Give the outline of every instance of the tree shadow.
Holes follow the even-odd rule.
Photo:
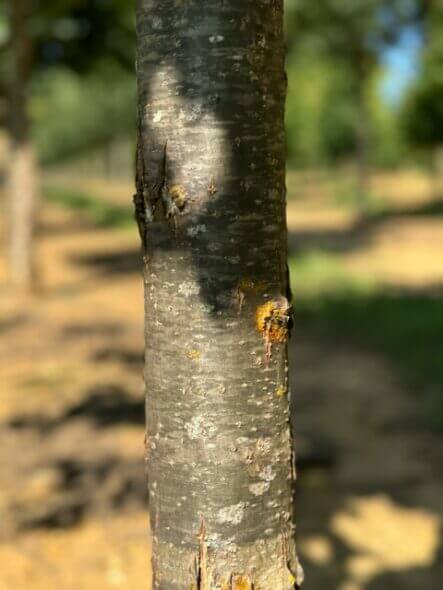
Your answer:
[[[122,276],[136,274],[141,275],[142,270],[142,266],[140,248],[128,248],[119,252],[76,254],[70,256],[70,261],[79,265],[89,267],[94,269],[94,274],[99,277],[114,277],[119,278]]]
[[[4,318],[0,318],[0,333],[6,333],[12,330],[14,330],[26,324],[30,320],[29,316],[22,314],[17,314],[10,317]]]
[[[144,414],[144,401],[141,395],[136,397],[117,385],[111,384],[90,388],[79,402],[73,404],[57,417],[40,414],[18,416],[4,424],[0,425],[3,439],[15,441],[16,452],[22,457],[17,463],[9,455],[0,458],[16,482],[16,497],[9,495],[5,507],[6,532],[30,529],[71,527],[92,516],[120,513],[130,509],[146,509],[147,502],[146,483],[143,454]],[[133,444],[139,440],[139,452],[122,452],[114,438],[119,436]],[[32,446],[26,454],[27,444]]]
[[[95,362],[101,363],[112,362],[116,362],[128,369],[140,374],[142,374],[142,372],[144,361],[144,356],[142,352],[138,353],[133,351],[115,347],[102,347],[93,354],[92,359]]]
[[[290,252],[297,253],[307,250],[322,250],[326,252],[339,253],[351,252],[368,247],[373,241],[376,233],[383,224],[393,220],[429,218],[440,218],[443,214],[443,199],[436,199],[413,208],[403,209],[391,208],[356,219],[350,227],[346,229],[341,228],[322,230],[315,229],[309,230],[299,230],[290,232],[288,239]]]
[[[419,293],[398,290],[363,294],[345,291],[313,298],[296,297],[295,331],[290,350],[291,365],[292,415],[295,422],[297,462],[299,469],[296,491],[297,528],[306,574],[306,588],[341,587],[350,580],[349,563],[360,554],[358,548],[337,538],[331,525],[336,514],[350,511],[349,501],[358,498],[366,499],[382,495],[406,510],[419,508],[437,516],[443,491],[437,465],[441,460],[441,434],[443,427],[443,367],[441,361],[443,357],[443,300],[431,289]],[[432,589],[440,587],[443,579],[442,550],[430,566],[422,569],[407,569],[389,572],[389,564],[383,574],[360,586],[365,590]],[[313,538],[327,544],[332,557],[323,562],[313,553],[304,549],[304,541]],[[421,539],[411,531],[411,544],[420,548]],[[387,520],[380,529],[380,539],[391,525]],[[424,486],[428,490],[425,496],[421,491]],[[366,534],[372,535],[369,523]]]
[[[144,402],[142,398],[138,399],[127,393],[121,386],[110,384],[92,387],[83,397],[81,401],[73,405],[60,415],[54,418],[39,414],[17,417],[7,423],[9,427],[17,430],[30,429],[37,430],[41,435],[48,436],[55,430],[62,428],[74,420],[85,420],[99,428],[116,426],[122,424],[144,425]]]
[[[18,530],[70,528],[77,525],[82,521],[90,517],[117,513],[121,514],[128,510],[136,508],[146,508],[147,503],[146,482],[143,466],[143,460],[124,461],[120,457],[111,455],[100,459],[86,460],[67,458],[42,467],[56,473],[58,484],[46,497],[44,502],[37,502],[25,507],[17,505],[16,524]]]
[[[443,387],[443,337],[443,298],[439,296],[443,291],[443,287],[418,292],[399,290],[362,294],[344,291],[328,296],[312,298],[297,298],[297,326],[304,332],[315,336],[319,341],[328,342],[335,348],[344,343],[348,349],[350,360],[352,356],[349,346],[354,347],[354,351],[369,351],[388,361],[392,369],[399,377],[407,393],[420,392],[420,398],[412,396],[416,401],[415,426],[443,428],[443,405],[440,393]]]
[[[436,590],[441,587],[443,576],[443,551],[440,544],[440,551],[434,562],[427,567],[418,568],[408,568],[399,572],[390,572],[379,575],[365,586],[365,590]]]
[[[441,196],[411,208],[403,209],[388,209],[372,215],[374,221],[381,221],[385,219],[397,218],[420,217],[439,217],[443,216],[443,196]]]
[[[95,323],[91,321],[86,324],[70,323],[66,324],[62,329],[61,337],[63,340],[67,339],[89,337],[93,336],[112,337],[119,336],[125,331],[125,327],[123,324],[116,322],[99,322]]]

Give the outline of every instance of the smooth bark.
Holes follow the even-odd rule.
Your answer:
[[[146,443],[150,513],[153,538],[154,590],[290,590],[303,581],[294,541],[293,487],[295,472],[289,408],[287,343],[290,319],[286,240],[284,106],[286,90],[281,0],[137,0],[139,131],[135,208],[144,249],[146,359],[145,368],[147,426]]]
[[[35,154],[30,137],[30,125],[27,112],[27,94],[32,65],[32,47],[27,24],[31,8],[29,0],[15,0],[11,4],[12,58],[9,121],[11,143],[9,173],[9,190],[10,214],[9,235],[10,251],[9,262],[12,281],[20,288],[29,289],[32,285],[35,278],[35,260],[33,247],[37,190],[37,167]]]

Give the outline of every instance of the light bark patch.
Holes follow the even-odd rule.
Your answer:
[[[260,496],[267,492],[268,491],[270,487],[270,483],[268,482],[259,482],[261,483],[252,484],[249,486],[249,490],[252,494],[256,496]]]
[[[217,519],[219,523],[238,524],[243,520],[244,513],[246,506],[245,502],[240,502],[240,503],[223,508],[218,511],[218,515]]]
[[[201,416],[195,416],[189,423],[185,424],[185,429],[189,437],[193,440],[203,438],[212,438],[215,434],[217,429],[214,424],[208,421]]]

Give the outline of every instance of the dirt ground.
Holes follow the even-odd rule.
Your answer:
[[[0,590],[136,590],[149,588],[149,535],[143,464],[142,295],[136,230],[98,227],[87,215],[44,203],[38,250],[40,285],[36,297],[17,296],[7,285],[4,259],[0,268]],[[443,553],[441,519],[443,504],[442,468],[443,452],[440,435],[414,423],[417,399],[412,397],[389,360],[379,352],[359,347],[341,335],[320,336],[306,325],[296,328],[291,348],[299,479],[297,499],[299,546],[305,569],[307,590],[436,590],[443,587]],[[358,276],[369,277],[388,287],[439,292],[443,284],[443,215],[422,215],[429,205],[430,191],[426,178],[404,174],[376,177],[377,186],[396,215],[387,215],[370,228],[360,224],[353,213],[336,203],[299,176],[290,180],[296,198],[291,198],[288,213],[290,237],[295,247],[317,248],[333,245],[344,268]],[[125,184],[108,186],[102,182],[87,188],[98,197],[122,203],[129,201],[132,188]]]

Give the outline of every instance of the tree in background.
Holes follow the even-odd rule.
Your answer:
[[[0,11],[1,22],[9,32],[6,40],[0,47],[0,57],[10,68],[0,68],[0,94],[7,107],[6,123],[11,139],[11,152],[9,176],[10,218],[10,270],[14,283],[23,288],[30,289],[35,272],[33,237],[35,233],[36,200],[38,192],[36,156],[31,133],[29,100],[33,81],[48,68],[64,67],[83,74],[102,62],[111,62],[132,70],[134,41],[133,24],[133,6],[125,0],[115,0],[105,3],[98,0],[41,0],[37,3],[30,0],[15,0],[9,3],[7,12],[4,8]]]
[[[13,282],[21,288],[29,288],[34,277],[35,269],[32,248],[33,236],[35,229],[34,219],[36,203],[37,186],[35,153],[30,138],[30,127],[27,109],[27,94],[29,81],[32,73],[32,43],[28,26],[31,7],[29,0],[16,0],[10,5],[11,53],[11,71],[9,121],[11,144],[9,179],[10,222],[9,226],[10,256],[10,269]]]
[[[352,98],[352,80],[345,68],[332,62],[324,56],[313,55],[310,51],[292,51],[287,57],[288,93],[286,116],[288,163],[299,168],[324,166],[351,152],[354,148],[353,117],[354,106]]]
[[[286,243],[284,106],[286,89],[284,69],[283,0],[195,0],[191,2],[139,0],[137,18],[137,57],[139,121],[136,210],[144,250],[147,425],[146,443],[153,549],[154,589],[199,590],[288,590],[297,588],[303,579],[294,544],[294,515],[292,489],[295,476],[289,411],[287,342],[290,324]]]
[[[287,0],[288,10],[288,38],[290,47],[306,47],[315,54],[326,56],[331,61],[341,65],[351,75],[352,85],[349,89],[352,93],[356,108],[354,116],[354,137],[358,168],[358,190],[360,206],[363,212],[366,206],[366,197],[369,191],[369,157],[371,138],[370,115],[367,99],[367,85],[379,61],[380,52],[389,45],[395,42],[404,25],[417,18],[419,6],[416,2],[401,0],[356,0],[352,2],[338,2],[334,0]]]
[[[425,37],[421,73],[405,102],[403,116],[405,132],[408,139],[414,146],[433,151],[434,168],[436,173],[436,191],[439,196],[443,196],[443,6],[437,4],[430,4],[426,16],[424,33]]]

